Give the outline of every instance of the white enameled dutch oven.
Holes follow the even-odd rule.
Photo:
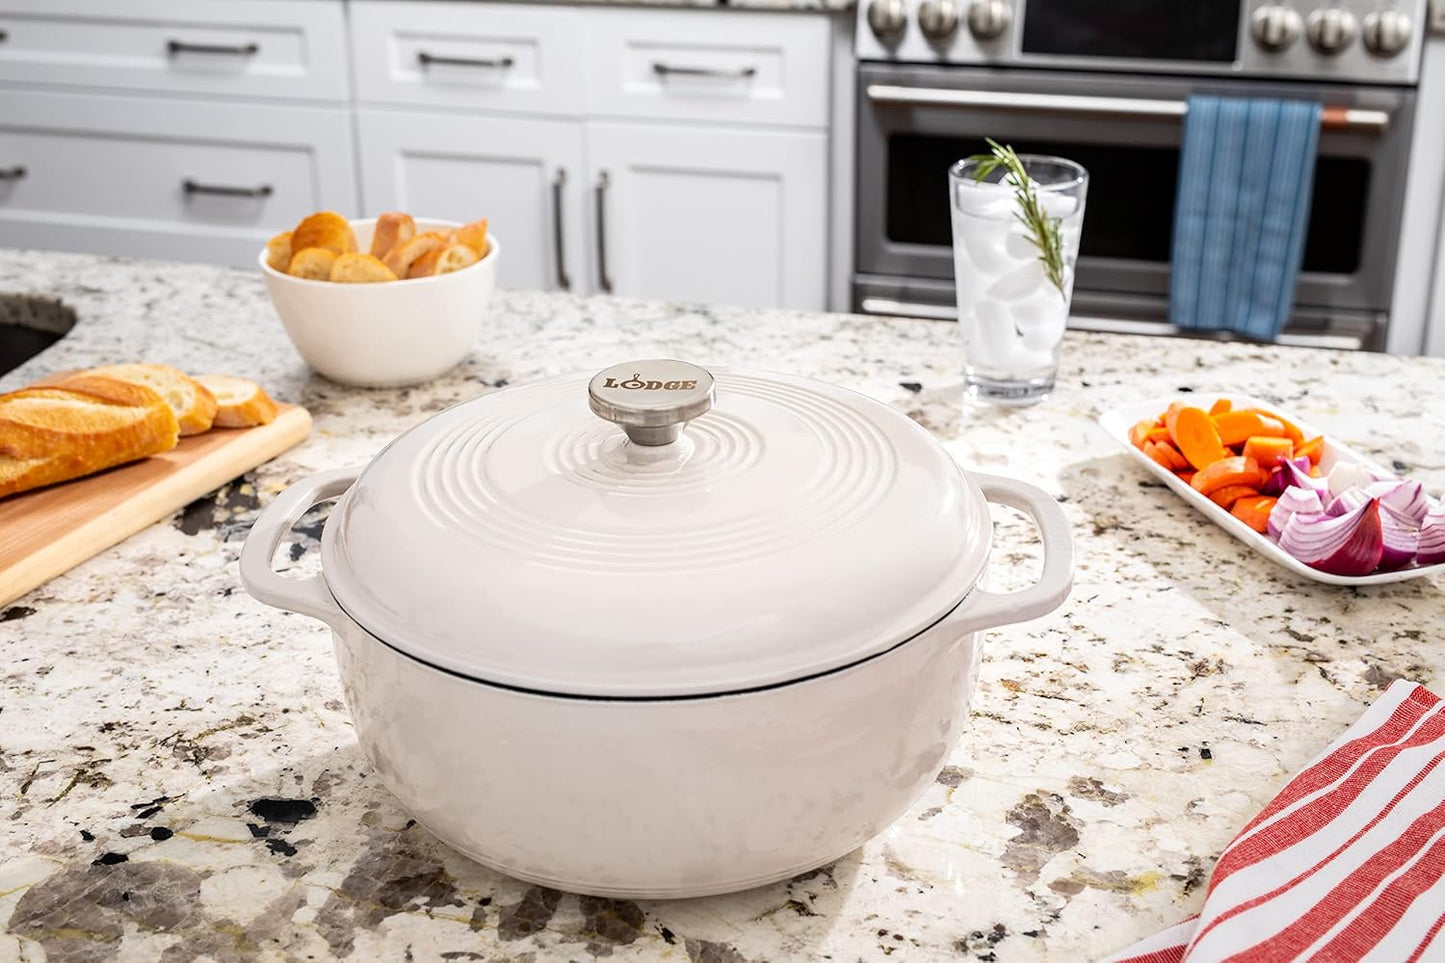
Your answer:
[[[853,392],[789,375],[720,372],[714,377],[692,364],[654,359],[505,389],[443,411],[395,440],[364,469],[320,473],[286,490],[262,513],[245,544],[239,567],[248,592],[269,605],[321,618],[333,628],[336,656],[360,745],[391,791],[435,835],[476,860],[526,881],[592,895],[660,898],[715,894],[780,880],[837,859],[886,827],[918,797],[940,770],[967,716],[982,630],[1043,615],[1060,605],[1072,584],[1072,549],[1067,520],[1051,496],[1022,482],[962,471],[929,433],[895,410]],[[1042,578],[1020,593],[996,594],[981,588],[991,541],[990,500],[1031,514],[1045,543]],[[281,540],[308,507],[339,498],[323,532],[321,577],[283,578],[269,564]]]

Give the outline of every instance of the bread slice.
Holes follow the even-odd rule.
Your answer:
[[[407,275],[409,279],[439,275],[462,269],[478,262],[480,258],[473,249],[461,242],[434,248],[413,262]]]
[[[321,211],[304,218],[293,231],[291,241],[292,250],[298,252],[311,248],[320,248],[328,250],[337,255],[357,251],[355,234],[346,218],[334,211]]]
[[[336,253],[326,248],[313,247],[300,250],[293,256],[286,272],[292,276],[312,280],[329,280],[331,272],[338,257]]]
[[[175,414],[182,437],[201,433],[209,429],[215,416],[217,407],[216,400],[206,388],[177,369],[159,364],[123,364],[90,369],[82,374],[113,379],[149,388],[159,394]],[[73,380],[62,384],[74,386]]]
[[[152,391],[150,403],[135,405],[111,401],[94,394],[54,387],[34,387],[0,395],[0,497],[88,474],[172,449],[178,441],[178,424],[170,408]]]
[[[396,246],[384,259],[384,263],[399,278],[410,277],[410,269],[416,261],[434,249],[444,246],[447,237],[439,232],[427,232],[418,235]]]
[[[487,236],[488,228],[488,219],[480,219],[459,227],[452,232],[453,242],[464,244],[475,252],[479,258],[483,257],[490,251],[490,243]]]
[[[292,232],[287,231],[273,236],[267,243],[267,264],[274,269],[283,273],[288,270],[292,257]]]
[[[278,406],[257,383],[243,378],[220,374],[196,375],[196,380],[207,388],[217,400],[218,407],[214,423],[214,427],[231,428],[251,427],[272,422],[278,413]]]
[[[414,219],[409,214],[402,212],[385,212],[377,218],[370,247],[370,255],[382,260],[396,245],[411,239],[416,232]]]
[[[371,283],[397,280],[396,275],[379,259],[371,255],[352,252],[336,257],[329,278],[332,282],[345,283]]]

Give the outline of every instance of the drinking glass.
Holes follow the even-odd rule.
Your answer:
[[[1062,285],[1050,278],[1033,239],[1034,233],[1021,216],[1021,207],[1003,165],[978,180],[978,160],[959,160],[949,171],[958,320],[964,355],[966,389],[970,397],[993,404],[1026,405],[1045,399],[1055,387],[1059,349],[1068,316],[1088,184],[1087,170],[1063,158],[1025,154],[1019,156],[1044,215],[1056,223],[1062,250]]]

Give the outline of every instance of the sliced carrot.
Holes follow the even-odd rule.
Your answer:
[[[1164,443],[1145,442],[1144,453],[1157,463],[1171,471],[1175,471],[1175,461],[1165,451],[1173,451],[1172,447]]]
[[[1285,431],[1285,437],[1289,437],[1297,447],[1305,443],[1305,437],[1298,427],[1274,411],[1262,409],[1248,409],[1248,411],[1275,419],[1281,423]]]
[[[1308,473],[1311,478],[1322,478],[1325,474],[1320,465],[1314,463],[1311,467]]]
[[[1253,436],[1245,441],[1242,454],[1257,461],[1262,468],[1269,470],[1279,465],[1293,457],[1294,449],[1293,441],[1285,437]]]
[[[1182,470],[1176,472],[1176,475],[1187,484],[1192,482],[1192,480],[1196,474],[1196,471],[1192,470]]]
[[[1231,508],[1231,514],[1243,521],[1256,531],[1262,533],[1267,532],[1269,516],[1277,500],[1275,497],[1258,495],[1238,499]]]
[[[1226,398],[1219,398],[1211,407],[1208,413],[1213,416],[1229,412],[1232,408],[1232,402]]]
[[[1173,402],[1168,407],[1165,413],[1161,416],[1161,420],[1172,438],[1177,418],[1179,413],[1189,406],[1184,402]]]
[[[1271,416],[1252,411],[1232,411],[1216,416],[1212,419],[1222,444],[1228,446],[1241,445],[1249,438],[1255,436],[1287,437],[1287,432],[1282,422]]]
[[[1157,426],[1150,429],[1147,434],[1148,439],[1155,442],[1170,442],[1170,436],[1167,428],[1162,426]]]
[[[1193,467],[1181,452],[1168,442],[1159,442],[1155,444],[1171,463],[1171,467],[1173,471],[1187,470]]]
[[[1192,487],[1204,494],[1208,495],[1217,490],[1232,485],[1243,485],[1258,491],[1268,481],[1268,474],[1252,459],[1241,456],[1232,456],[1217,461],[1198,471],[1191,483]]]
[[[1224,449],[1213,420],[1203,409],[1195,407],[1184,407],[1176,413],[1173,422],[1168,425],[1174,444],[1191,465],[1197,469],[1202,469],[1216,461],[1228,457],[1230,453]]]
[[[1210,492],[1208,496],[1214,503],[1227,510],[1236,502],[1241,499],[1259,495],[1258,489],[1245,485],[1228,485]]]
[[[1128,437],[1131,444],[1142,450],[1149,437],[1150,432],[1155,427],[1156,421],[1151,419],[1138,422],[1129,429]]]
[[[1308,457],[1314,466],[1318,465],[1323,454],[1324,436],[1318,436],[1305,442],[1299,446],[1296,452],[1296,457],[1301,456]]]

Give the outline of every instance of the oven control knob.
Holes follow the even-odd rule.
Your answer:
[[[869,26],[878,39],[886,43],[894,42],[902,36],[907,24],[907,11],[903,0],[871,0],[866,15]]]
[[[1386,57],[1393,56],[1401,52],[1409,45],[1412,34],[1412,26],[1409,16],[1400,10],[1388,9],[1369,13],[1365,16],[1362,26],[1362,38],[1365,45],[1371,53]]]
[[[978,40],[994,39],[1003,34],[1011,22],[1012,12],[1010,5],[1006,0],[975,0],[968,9],[967,20],[970,32]]]
[[[1279,4],[1269,4],[1260,7],[1251,18],[1250,28],[1252,37],[1260,47],[1272,51],[1282,51],[1293,45],[1302,32],[1302,21],[1298,13],[1290,7]]]
[[[956,32],[959,21],[957,0],[924,0],[917,12],[917,20],[920,30],[928,40],[936,42],[946,41]]]
[[[1329,55],[1339,54],[1353,43],[1358,31],[1358,22],[1353,14],[1347,10],[1336,7],[1329,7],[1315,10],[1308,19],[1307,34],[1310,45],[1318,52]]]

